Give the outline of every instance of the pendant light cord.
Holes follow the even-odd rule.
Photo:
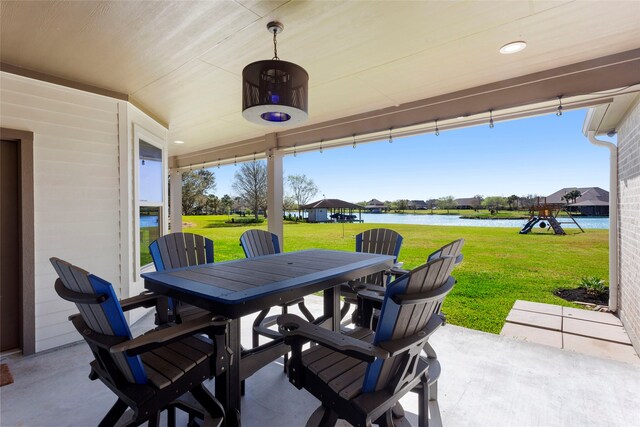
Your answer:
[[[277,29],[274,29],[273,31],[273,35],[274,53],[274,58],[273,56],[272,60],[279,60],[277,53],[277,37],[276,39],[277,33]]]

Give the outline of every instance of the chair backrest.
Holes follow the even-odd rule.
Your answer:
[[[452,256],[456,258],[455,263],[457,265],[463,260],[463,256],[461,252],[463,246],[465,242],[464,239],[458,239],[447,244],[430,254],[427,259],[427,262],[432,261],[442,256]]]
[[[390,255],[394,256],[394,262],[396,262],[402,245],[403,239],[401,235],[394,230],[383,228],[377,228],[364,231],[356,236],[356,251],[375,254]],[[385,276],[382,274],[373,274],[361,280],[367,283],[381,285],[385,285]]]
[[[397,341],[416,335],[425,328],[434,315],[439,313],[444,298],[454,285],[455,281],[450,275],[455,263],[455,258],[450,256],[442,256],[415,269],[391,283],[387,286],[375,334],[374,345],[389,341]],[[367,367],[363,387],[364,392],[377,391],[389,386],[398,387],[399,384],[409,381],[415,376],[415,371],[412,372],[411,365],[415,366],[421,350],[428,337],[424,335],[424,339],[412,351],[403,352],[387,359],[377,359]]]
[[[214,262],[214,244],[212,240],[196,234],[178,232],[161,236],[149,245],[150,252],[157,271],[162,271],[182,267],[205,264]]]
[[[240,243],[247,258],[266,255],[281,253],[278,236],[275,234],[264,230],[256,229],[250,229],[243,233],[240,238]]]
[[[110,283],[80,268],[58,258],[50,258],[50,260],[59,277],[56,283],[56,292],[64,299],[75,302],[85,324],[95,333],[109,336],[133,339],[121,306]],[[113,363],[109,364],[117,367],[126,380],[131,383],[146,384],[147,376],[139,356],[128,356],[123,353],[93,352],[97,360],[104,364],[106,358],[111,358]]]

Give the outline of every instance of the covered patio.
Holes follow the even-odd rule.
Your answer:
[[[635,425],[640,415],[638,400],[640,393],[640,363],[631,364],[590,356],[535,343],[518,341],[511,338],[448,325],[439,330],[430,340],[442,361],[443,371],[439,384],[439,402],[443,426],[487,425],[500,426],[548,426],[601,424],[623,426]],[[115,399],[109,390],[97,381],[88,381],[88,364],[92,357],[85,342],[32,356],[8,360],[16,383],[1,388],[3,425],[39,426],[44,425],[92,425],[103,416]],[[297,390],[282,372],[282,361],[278,360],[249,378],[243,399],[242,424],[247,427],[304,426],[308,418],[318,405],[318,401],[308,394]],[[417,425],[417,396],[412,393],[400,400],[412,425]],[[243,342],[251,343],[251,315],[243,323]],[[138,331],[144,331],[153,325],[153,316],[146,316],[135,326]],[[315,297],[307,300],[311,310],[321,309],[321,298]]]
[[[135,296],[145,289],[140,275],[152,267],[142,255],[148,243],[142,228],[159,235],[181,231],[182,173],[190,170],[262,160],[267,162],[269,231],[277,235],[286,250],[283,228],[283,158],[306,152],[358,145],[472,126],[495,126],[502,121],[589,107],[582,134],[611,158],[609,268],[610,308],[621,320],[637,353],[640,346],[640,226],[637,221],[640,191],[640,44],[640,8],[636,2],[400,2],[240,1],[202,2],[1,2],[0,123],[3,143],[16,145],[15,197],[6,204],[14,214],[6,229],[17,230],[13,241],[3,243],[16,258],[14,316],[2,323],[12,325],[15,339],[3,346],[2,356],[10,365],[15,382],[1,389],[2,425],[92,425],[112,402],[109,389],[86,378],[91,356],[67,317],[78,310],[53,292],[56,275],[47,259],[59,256],[112,281],[118,298]],[[439,400],[445,425],[585,425],[597,422],[628,426],[639,419],[640,371],[637,365],[606,360],[448,325],[437,332],[432,341],[443,363]],[[272,35],[265,30],[268,21],[281,20],[287,28],[278,38],[279,55],[309,71],[308,121],[267,127],[242,118],[242,70],[248,63],[272,57]],[[303,425],[317,401],[289,385],[277,363],[257,372],[243,400],[242,422],[246,425]],[[153,323],[151,314],[139,309],[127,318],[143,331]],[[374,164],[354,164],[354,173],[365,174],[387,166],[382,159]],[[525,51],[504,56],[498,50],[511,42],[527,43]],[[412,423],[416,421],[415,395],[402,400]],[[599,139],[618,134],[616,143]]]

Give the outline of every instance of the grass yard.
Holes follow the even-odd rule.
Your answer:
[[[559,287],[575,288],[582,277],[593,276],[608,279],[608,230],[586,230],[586,234],[569,228],[567,236],[556,236],[549,232],[536,230],[530,234],[520,235],[517,228],[461,227],[413,225],[339,224],[284,224],[285,251],[292,251],[313,248],[355,250],[355,234],[376,226],[392,228],[405,237],[399,259],[408,268],[419,266],[430,252],[457,238],[464,238],[466,242],[463,251],[465,259],[453,272],[458,283],[445,302],[443,310],[451,324],[498,334],[510,309],[516,299],[570,306],[574,305],[552,294]],[[228,227],[228,216],[184,216],[182,221],[192,226],[183,230],[207,236],[215,241],[215,262],[244,257],[238,238],[249,226]],[[258,227],[266,230],[266,223]]]

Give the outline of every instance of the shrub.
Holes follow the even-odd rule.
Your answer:
[[[592,295],[597,296],[605,294],[607,290],[607,286],[605,281],[598,277],[592,276],[594,277],[582,277],[580,284],[580,288],[585,289],[588,294]]]

